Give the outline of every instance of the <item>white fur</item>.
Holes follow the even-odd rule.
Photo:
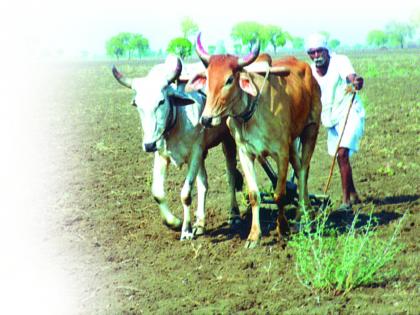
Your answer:
[[[164,185],[168,167],[170,162],[179,168],[184,164],[188,165],[186,177],[181,192],[181,198],[184,217],[181,234],[181,240],[194,238],[190,216],[190,204],[192,187],[197,177],[197,224],[204,229],[205,219],[205,202],[207,191],[207,175],[204,166],[203,154],[204,131],[199,121],[204,105],[204,99],[191,105],[183,106],[177,106],[173,109],[177,114],[176,126],[164,137],[163,132],[170,105],[164,95],[175,86],[167,86],[168,62],[164,64],[155,66],[146,77],[133,79],[132,89],[136,91],[135,100],[140,117],[143,133],[143,146],[148,143],[156,142],[157,148],[154,161],[152,191],[153,195],[158,202],[162,218],[170,225],[176,226],[180,224],[179,219],[174,216],[169,209],[165,193]],[[235,194],[234,181],[229,180],[231,194]],[[237,207],[236,197],[232,196],[231,208]],[[227,175],[232,177],[233,172],[230,168]],[[166,101],[159,105],[160,100]]]

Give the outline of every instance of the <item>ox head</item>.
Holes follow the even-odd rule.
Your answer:
[[[231,55],[216,55],[210,56],[204,49],[200,41],[201,34],[199,34],[197,40],[196,51],[203,64],[207,67],[207,71],[196,75],[187,84],[186,90],[197,90],[205,88],[207,95],[207,101],[201,119],[202,124],[207,127],[215,126],[221,123],[224,116],[238,116],[238,105],[244,103],[244,96],[248,94],[252,97],[258,96],[258,89],[249,73],[255,73],[264,74],[268,73],[283,77],[290,74],[290,69],[285,66],[271,66],[271,57],[266,54],[259,55],[259,51],[260,45],[258,40],[254,45],[249,54],[244,57],[239,57]]]
[[[191,100],[186,98],[184,93],[178,91],[170,85],[179,77],[182,70],[182,64],[179,58],[170,55],[164,64],[157,65],[151,69],[148,75],[142,78],[127,78],[120,72],[114,66],[112,70],[114,76],[119,83],[135,91],[135,95],[132,104],[137,107],[139,114],[143,132],[143,149],[147,152],[153,152],[162,148],[165,134],[175,123],[176,115],[175,110],[173,106],[194,103]]]
[[[236,102],[241,100],[241,89],[250,94],[256,96],[257,90],[248,77],[242,70],[245,67],[253,62],[259,56],[260,45],[258,40],[254,45],[250,53],[243,57],[239,57],[231,55],[216,55],[210,56],[204,49],[200,41],[201,33],[197,38],[196,52],[203,63],[207,68],[206,72],[197,75],[188,82],[187,87],[188,90],[198,90],[204,88],[206,89],[207,99],[204,111],[201,118],[201,122],[205,127],[215,126],[221,123],[222,118],[229,115],[232,107]]]

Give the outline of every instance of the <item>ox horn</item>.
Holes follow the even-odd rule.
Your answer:
[[[205,50],[202,45],[201,40],[201,32],[200,32],[197,37],[196,46],[196,50],[197,54],[205,66],[206,68],[209,64],[210,58],[210,56]]]
[[[176,57],[176,64],[175,69],[173,69],[172,73],[170,73],[167,77],[168,84],[174,83],[173,82],[177,79],[178,79],[182,71],[182,65],[181,61],[179,57]]]
[[[119,72],[115,66],[116,65],[113,65],[112,70],[112,72],[116,80],[122,85],[126,87],[131,89],[132,87],[132,79],[128,78],[125,78],[121,72]]]
[[[254,44],[250,53],[244,57],[240,57],[238,60],[238,66],[242,68],[250,64],[258,57],[260,49],[260,41],[257,39],[256,43]]]

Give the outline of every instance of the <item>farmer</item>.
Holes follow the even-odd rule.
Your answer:
[[[321,100],[323,106],[321,117],[322,124],[328,129],[328,152],[331,156],[335,155],[339,139],[343,130],[349,106],[352,99],[352,94],[349,87],[359,90],[363,87],[363,78],[357,75],[350,61],[347,56],[330,53],[327,44],[325,36],[318,34],[313,34],[308,39],[306,43],[306,49],[309,56],[313,62],[311,65],[312,71],[320,86],[322,95]],[[360,98],[356,95],[351,109],[348,118],[340,145],[337,152],[337,160],[341,176],[342,190],[342,203],[337,210],[352,211],[352,205],[360,202],[353,180],[352,171],[349,158],[353,153],[358,151],[360,141],[364,132],[365,116],[365,112]]]

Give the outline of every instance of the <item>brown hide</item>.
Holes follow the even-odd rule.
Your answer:
[[[273,75],[269,75],[269,82],[266,83],[266,89],[262,93],[258,107],[269,107],[273,116],[279,116],[281,113],[281,119],[285,125],[290,126],[290,135],[292,140],[297,137],[305,126],[312,123],[319,124],[321,108],[320,102],[312,102],[313,98],[320,97],[320,90],[308,64],[293,57],[272,60],[272,67],[284,66],[290,69],[290,75],[284,77],[280,77]],[[248,99],[249,97],[240,88],[238,83],[240,70],[237,65],[237,57],[229,55],[215,55],[210,58],[210,62],[208,68],[208,83],[207,100],[203,115],[210,117],[232,115],[239,115],[245,106],[243,98]],[[249,77],[253,83],[257,86],[257,91],[261,88],[264,76],[250,73]],[[270,55],[264,54],[258,57],[257,61],[264,61],[271,62]],[[226,81],[232,76],[235,81],[229,86],[226,85]],[[290,120],[285,123],[284,120]]]
[[[236,89],[226,89],[225,84],[230,77],[233,77],[232,85],[236,83],[239,75],[238,58],[231,55],[216,55],[211,57],[209,65],[207,69],[208,76],[208,88],[206,105],[203,114],[203,116],[219,116],[224,114],[224,111],[232,100],[239,96],[240,91]],[[206,111],[210,110],[212,114],[208,115]]]
[[[252,160],[269,155],[276,161],[278,172],[278,181],[274,193],[275,200],[279,207],[278,227],[280,234],[287,234],[288,228],[281,200],[285,193],[285,187],[288,163],[291,162],[299,179],[299,203],[304,206],[310,206],[308,197],[307,182],[310,160],[314,149],[320,122],[321,107],[319,86],[313,76],[309,65],[292,57],[272,60],[272,67],[284,67],[290,70],[287,76],[269,75],[262,91],[265,74],[249,73],[238,67],[237,57],[229,55],[215,55],[210,58],[207,70],[207,100],[201,121],[213,121],[217,118],[229,116],[228,125],[238,145],[245,152],[241,162],[247,180],[250,200],[253,210],[253,221],[247,244],[248,248],[253,246],[260,240],[261,232],[259,221],[259,195]],[[261,93],[256,109],[249,120],[242,119],[252,106],[250,105],[257,95],[256,91]],[[298,156],[292,145],[292,141],[298,137],[302,140],[302,153]],[[263,55],[258,59],[270,63],[269,55]]]
[[[320,101],[311,102],[314,99],[320,98],[321,94],[319,86],[312,74],[310,66],[305,62],[300,61],[294,57],[291,56],[280,59],[275,59],[272,63],[273,66],[287,66],[291,71],[290,75],[282,79],[285,81],[285,89],[286,93],[291,99],[291,120],[297,124],[292,127],[292,137],[293,139],[299,135],[301,129],[308,124],[314,123],[319,125],[320,121],[320,116],[322,107]]]

